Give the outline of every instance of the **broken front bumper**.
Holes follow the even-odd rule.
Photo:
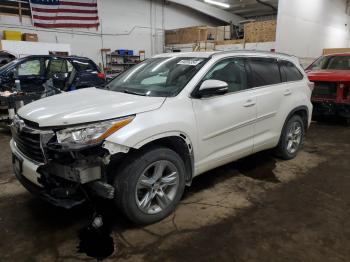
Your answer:
[[[88,194],[93,194],[101,197],[110,199],[114,198],[114,188],[110,185],[101,181],[101,167],[97,166],[92,166],[81,164],[77,164],[68,166],[55,163],[50,163],[48,164],[36,162],[30,159],[23,154],[16,145],[15,141],[11,140],[10,145],[13,155],[13,164],[15,176],[27,190],[54,205],[66,208],[71,208],[82,203],[86,200]]]

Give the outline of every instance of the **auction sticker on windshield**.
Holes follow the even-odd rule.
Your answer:
[[[195,66],[202,62],[204,60],[202,59],[188,59],[186,60],[181,60],[176,64],[181,65],[186,65]]]

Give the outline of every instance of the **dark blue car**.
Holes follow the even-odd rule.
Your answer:
[[[87,58],[75,56],[60,57],[49,55],[34,55],[17,59],[0,68],[0,91],[11,91],[19,89],[24,92],[39,92],[43,90],[43,84],[50,79],[52,79],[54,87],[66,91],[87,87],[96,86],[102,86],[105,82],[105,76],[94,62]]]
[[[102,87],[105,83],[105,76],[94,62],[88,58],[75,56],[62,57],[50,55],[33,55],[14,60],[0,68],[0,121],[10,121],[18,108],[27,103],[62,91],[70,91],[82,88],[91,87]]]

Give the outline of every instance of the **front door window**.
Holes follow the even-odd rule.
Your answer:
[[[41,72],[41,63],[40,59],[36,59],[32,60],[29,60],[22,63],[17,67],[17,72],[18,76],[39,76]]]

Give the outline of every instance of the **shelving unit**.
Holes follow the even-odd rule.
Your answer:
[[[138,55],[123,55],[119,54],[116,52],[111,52],[106,54],[106,67],[104,68],[106,73],[110,75],[115,75],[120,73],[124,71],[134,65],[138,64],[140,61],[140,56]]]

